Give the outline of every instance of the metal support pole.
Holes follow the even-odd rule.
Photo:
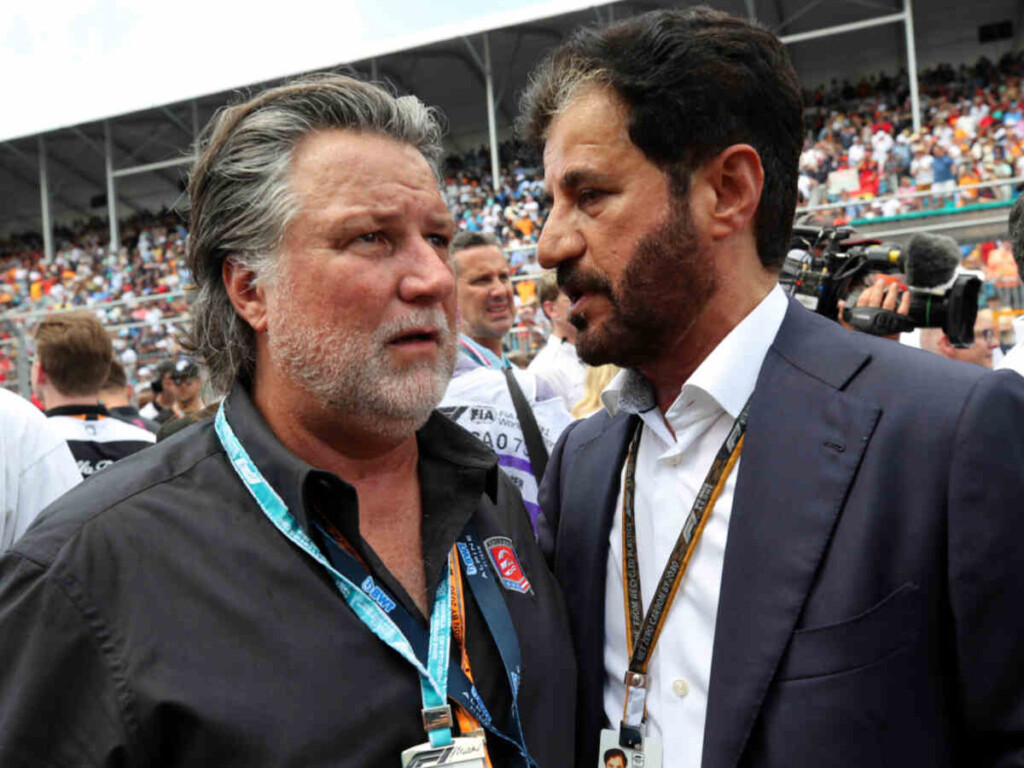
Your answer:
[[[911,0],[904,0],[904,24],[906,40],[908,77],[910,89],[912,116],[914,133],[921,132],[921,108],[919,91],[915,36],[914,32],[912,4]]]
[[[755,4],[755,0],[746,0],[746,6],[748,18],[750,21],[754,22],[757,20]]]
[[[12,321],[11,325],[14,331],[18,352],[16,363],[17,383],[19,394],[26,399],[31,396],[31,383],[30,370],[31,364],[28,351],[28,337],[22,324]]]
[[[484,32],[483,37],[484,59],[484,69],[490,146],[492,174],[492,189],[496,195],[499,188],[500,173],[498,146],[496,131],[496,122],[492,66],[488,34]]]
[[[44,242],[44,249],[45,257],[48,263],[52,262],[54,255],[54,249],[48,177],[47,154],[45,136],[39,135],[38,140],[41,214],[42,231]]]
[[[194,98],[191,102],[191,115],[192,131],[193,149],[196,157],[198,160],[199,148],[199,140],[200,130],[198,110],[198,106],[197,102]]]
[[[379,81],[379,67],[377,58],[372,58],[370,62],[371,81],[375,82]]]
[[[120,250],[119,228],[117,216],[117,207],[115,191],[115,179],[113,165],[112,142],[112,128],[109,120],[104,122],[105,158],[109,228],[110,237],[109,252],[116,255]]]

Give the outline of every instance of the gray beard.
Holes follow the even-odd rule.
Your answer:
[[[295,303],[281,296],[281,308],[288,307],[268,329],[268,348],[271,364],[283,371],[289,379],[303,388],[323,407],[358,422],[365,431],[394,439],[411,435],[424,424],[443,396],[453,372],[457,348],[455,338],[441,309],[417,309],[370,332],[313,327],[297,312]],[[436,362],[421,362],[399,369],[389,358],[386,342],[402,332],[430,324],[441,331],[440,356]]]

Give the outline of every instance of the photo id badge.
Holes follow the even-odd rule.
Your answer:
[[[659,739],[645,737],[643,741],[643,750],[637,750],[625,748],[619,745],[619,731],[615,729],[602,729],[600,737],[600,746],[598,756],[598,768],[662,768],[662,745]]]
[[[404,750],[401,755],[401,768],[429,768],[435,766],[457,766],[461,768],[486,768],[486,750],[484,737],[475,737],[455,737],[452,744],[440,747],[433,747],[428,742]]]

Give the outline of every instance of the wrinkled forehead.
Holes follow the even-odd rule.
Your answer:
[[[507,259],[497,246],[489,245],[482,245],[463,249],[457,252],[453,257],[456,261],[460,280],[470,280],[476,277],[503,273],[509,270]]]
[[[623,156],[638,151],[629,136],[629,108],[623,101],[606,87],[592,85],[580,90],[552,120],[546,132],[543,156],[546,188],[550,195],[559,185],[573,185],[576,180],[574,175],[585,169],[597,166],[613,165]]]

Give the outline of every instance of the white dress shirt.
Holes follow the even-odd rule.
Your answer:
[[[566,340],[558,338],[552,335],[546,344],[528,366],[528,370],[548,383],[561,396],[566,407],[569,411],[585,396],[587,368],[580,360],[577,354],[575,345]]]
[[[622,371],[602,394],[603,403],[612,416],[620,410],[638,413],[644,422],[636,468],[635,521],[644,612],[649,608],[654,591],[695,498],[727,434],[753,392],[763,362],[789,307],[784,292],[777,285],[716,347],[689,378],[663,418],[656,405],[649,383],[633,370]],[[730,516],[741,458],[728,478],[689,563],[648,667],[647,734],[663,740],[665,768],[700,768],[718,602]],[[615,729],[622,719],[625,691],[623,677],[628,667],[623,589],[622,480],[610,537],[605,594],[605,714]]]

